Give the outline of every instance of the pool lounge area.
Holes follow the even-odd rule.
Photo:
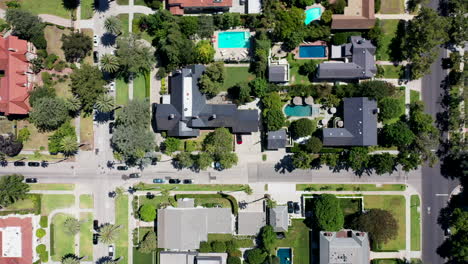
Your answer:
[[[292,252],[292,248],[278,248],[277,251],[277,257],[279,258],[280,262],[280,264],[292,264],[293,262],[292,258],[293,256]]]
[[[295,59],[328,59],[328,50],[327,43],[324,41],[316,41],[314,42],[306,42],[300,45],[295,49],[294,48],[293,52]]]
[[[251,58],[249,53],[251,45],[251,38],[255,34],[246,29],[235,29],[237,30],[219,31],[215,31],[214,35],[212,38],[213,45],[215,49],[215,61],[233,61],[231,62],[247,61]]]

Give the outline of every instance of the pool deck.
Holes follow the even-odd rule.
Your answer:
[[[223,31],[215,31],[213,36],[212,41],[215,51],[214,60],[217,61],[235,62],[250,61],[250,48],[218,48],[218,34],[222,32],[249,32],[251,37],[250,39],[251,43],[251,48],[254,34],[255,36],[255,32],[251,32],[247,29],[241,28],[236,29],[229,30]]]
[[[294,54],[294,58],[297,59],[301,60],[306,59],[322,59],[327,60],[328,58],[328,46],[327,42],[319,40],[320,41],[310,42],[304,42],[297,47],[292,51],[292,54]],[[299,48],[302,46],[325,46],[325,57],[312,57],[314,58],[308,57],[300,57],[299,54]]]

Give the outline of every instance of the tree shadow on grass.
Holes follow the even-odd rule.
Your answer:
[[[389,48],[389,52],[390,60],[394,62],[402,61],[404,59],[403,56],[403,44],[405,33],[406,23],[404,20],[400,20],[397,27],[397,31],[394,38],[391,41]]]

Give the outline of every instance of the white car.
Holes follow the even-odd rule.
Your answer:
[[[109,245],[108,250],[108,255],[111,257],[113,257],[114,253],[114,246],[113,245]]]
[[[114,90],[115,92],[115,81],[111,81],[113,82],[110,82],[109,87],[109,91],[113,92]]]
[[[94,35],[93,40],[94,47],[98,47],[99,43],[99,39],[97,35]]]

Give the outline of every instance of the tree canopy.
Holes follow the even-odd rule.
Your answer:
[[[405,109],[405,105],[398,99],[396,98],[386,97],[379,101],[379,103],[378,103],[380,111],[378,115],[379,120],[384,121],[395,118],[397,118],[404,114]]]
[[[380,154],[375,154],[371,156],[370,161],[371,166],[372,166],[377,174],[380,175],[387,173],[392,173],[394,170],[396,165],[395,160],[395,159],[391,154],[387,153],[384,153]]]
[[[216,128],[214,131],[209,133],[205,138],[203,142],[203,150],[209,153],[213,160],[219,162],[223,168],[227,169],[231,167],[237,163],[238,159],[236,154],[232,152],[233,137],[227,128]]]
[[[271,225],[267,225],[261,228],[260,234],[261,242],[261,246],[265,252],[266,252],[270,255],[274,254],[274,251],[276,247],[277,237],[272,226]]]
[[[44,131],[49,131],[57,129],[61,125],[68,119],[68,110],[65,101],[61,98],[51,98],[45,97],[41,98],[35,102],[35,107],[31,110],[30,115],[30,121],[40,129]]]
[[[145,46],[138,35],[132,34],[126,36],[122,36],[118,38],[116,42],[117,46],[116,52],[115,54],[118,59],[120,67],[119,74],[121,76],[128,79],[131,75],[135,75],[139,73],[148,72],[152,69],[155,63],[155,58],[152,51],[150,47]]]
[[[97,67],[87,64],[83,64],[81,68],[74,70],[70,76],[71,80],[71,87],[72,91],[80,100],[82,104],[82,108],[85,113],[91,113],[96,102],[99,96],[101,96],[105,91],[104,85],[106,84],[101,71]]]
[[[344,219],[343,212],[340,206],[339,200],[335,195],[329,194],[323,194],[313,199],[313,205],[314,221],[316,225],[320,231],[338,231],[342,229],[344,224]]]
[[[153,252],[157,250],[157,239],[156,234],[154,231],[151,231],[147,232],[142,241],[141,240],[137,249],[140,252],[146,254]]]
[[[292,122],[289,129],[290,129],[292,135],[295,139],[308,136],[311,136],[312,134],[316,129],[316,122],[307,118],[302,118]]]
[[[140,207],[139,212],[140,219],[146,222],[151,222],[155,220],[156,218],[156,208],[151,204],[144,204]]]
[[[29,191],[29,185],[23,182],[24,178],[22,175],[16,174],[7,175],[0,177],[0,207],[6,207],[20,200],[24,199]]]
[[[197,43],[195,47],[195,59],[197,63],[203,64],[207,64],[213,61],[214,60],[215,50],[210,42],[206,40],[202,40]]]
[[[40,49],[44,49],[47,47],[47,43],[44,37],[44,25],[39,17],[23,9],[17,8],[8,8],[6,11],[5,18],[7,22],[12,25],[13,35],[15,35],[22,39],[27,40],[32,42],[36,48]]]
[[[402,121],[398,121],[392,124],[385,125],[382,131],[382,133],[384,140],[384,144],[387,146],[397,146],[406,147],[410,145],[414,141],[415,137],[414,133],[410,129],[406,123]]]
[[[390,240],[395,238],[398,233],[398,223],[392,213],[388,211],[381,209],[369,209],[364,213],[353,219],[351,223],[351,228],[359,231],[368,232],[370,239],[375,246],[380,245],[385,243]]]
[[[64,52],[66,60],[69,62],[81,61],[87,56],[91,53],[92,47],[92,39],[88,36],[82,32],[73,32],[68,35],[62,35],[62,48]]]

